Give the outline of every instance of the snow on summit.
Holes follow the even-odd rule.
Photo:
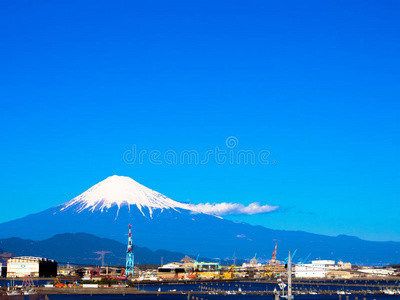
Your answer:
[[[222,203],[188,204],[175,201],[161,194],[142,185],[128,177],[115,175],[109,177],[95,185],[83,193],[69,201],[61,205],[60,211],[71,209],[79,213],[85,210],[93,211],[105,211],[114,206],[118,206],[117,218],[120,207],[127,206],[129,210],[132,206],[136,206],[145,217],[144,208],[148,209],[151,218],[154,209],[185,209],[195,214],[202,213],[216,216],[234,214],[246,214],[250,215],[260,213],[266,213],[276,210],[279,206],[261,205],[257,201],[246,206],[240,203]]]
[[[103,212],[104,209],[108,209],[113,206],[118,206],[118,209],[124,206],[135,206],[144,214],[142,210],[144,207],[148,208],[151,216],[153,209],[172,209],[179,208],[191,210],[190,205],[175,201],[161,194],[142,185],[128,177],[115,175],[109,177],[95,185],[83,193],[62,205],[62,210],[72,207],[78,212],[88,209],[91,211],[99,210]]]

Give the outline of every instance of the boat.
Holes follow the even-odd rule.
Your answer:
[[[19,291],[15,285],[15,282],[14,277],[11,281],[11,286],[8,284],[7,283],[8,287],[6,292],[7,296],[15,296],[20,295],[22,294],[20,290]]]
[[[383,292],[384,294],[393,295],[396,293],[392,290],[388,289],[384,289]]]
[[[315,291],[310,291],[309,294],[312,295],[316,295],[319,294]]]
[[[33,289],[26,289],[28,290],[23,290],[23,294],[26,295],[34,295],[38,293]]]
[[[12,290],[10,290],[6,292],[7,296],[14,296],[21,295],[21,292],[17,291],[19,290],[14,289]]]

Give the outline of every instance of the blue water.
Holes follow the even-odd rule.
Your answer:
[[[240,287],[242,291],[272,291],[278,287],[276,283],[266,282],[231,282],[227,283],[215,282],[209,283],[171,284],[143,285],[137,285],[138,290],[153,291],[161,290],[159,291],[167,291],[175,289],[178,291],[207,291],[211,289],[217,289],[223,291],[237,291]],[[400,289],[400,285],[398,281],[347,281],[346,282],[334,281],[325,281],[324,284],[311,285],[307,282],[297,283],[293,284],[293,290],[313,290],[332,291],[334,292],[342,290],[346,291],[349,290],[357,291],[364,290],[378,291],[388,286],[394,286],[398,289]],[[377,287],[354,286],[350,284],[365,285],[380,285]]]
[[[49,282],[53,283],[55,281],[43,280],[33,280],[34,284],[38,286],[46,284]],[[0,280],[0,287],[4,287],[8,285],[6,284],[10,284],[11,286],[11,280]],[[22,285],[23,280],[15,280],[14,283],[16,285]]]
[[[165,284],[136,285],[140,290],[153,291],[157,291],[160,287],[161,291],[166,291],[174,289],[178,291],[188,291],[192,290],[195,291],[206,290],[206,288],[218,289],[226,291],[233,290],[237,290],[240,286],[243,291],[272,291],[277,285],[276,283],[256,281],[247,283],[238,281],[236,282],[212,282],[202,283],[172,284],[163,283]],[[331,291],[344,290],[380,290],[388,286],[394,286],[398,289],[400,289],[400,280],[393,281],[380,280],[382,281],[370,280],[348,280],[344,281],[322,281],[319,283],[326,283],[319,285],[314,285],[319,281],[312,281],[314,284],[310,286],[309,281],[303,281],[299,283],[294,282],[294,290],[314,289]],[[53,281],[45,280],[34,280],[34,285],[43,285],[49,282],[53,284]],[[7,284],[12,282],[9,280],[0,280],[0,286],[7,286]],[[354,284],[361,285],[377,285],[380,287],[368,287],[350,286]],[[15,280],[15,285],[22,285],[22,280]]]
[[[139,290],[150,291],[169,291],[173,290],[180,291],[208,291],[212,290],[229,291],[238,291],[239,286],[243,292],[254,291],[272,291],[276,288],[278,291],[279,289],[276,283],[266,282],[218,282],[198,283],[176,284],[167,284],[135,285]],[[400,281],[356,281],[348,280],[346,281],[323,281],[328,285],[310,285],[309,281],[305,281],[299,284],[299,283],[293,285],[293,290],[321,290],[325,291],[350,290],[354,291],[361,290],[380,290],[388,286],[394,286],[400,290]],[[123,290],[121,290],[121,295],[49,295],[50,300],[92,300],[96,299],[103,300],[142,300],[187,300],[187,294],[169,295],[130,295],[122,296]],[[228,300],[232,299],[239,300],[256,300],[261,299],[272,300],[275,298],[271,295],[243,295],[239,294],[233,295],[210,295],[192,295],[196,298],[206,300]],[[353,294],[349,295],[342,295],[342,300],[351,300],[355,300],[356,296],[360,300],[366,299],[367,300],[400,300],[400,295],[370,294]],[[324,299],[335,300],[339,300],[339,295],[335,294],[333,295],[296,295],[294,299],[305,300],[320,300]],[[351,284],[358,284],[379,285],[376,287],[348,286]],[[8,280],[0,280],[0,286],[6,286],[10,281]],[[38,280],[40,281],[34,281],[35,284],[42,285],[49,281]],[[20,285],[23,281],[16,281],[15,284]],[[340,283],[338,286],[332,283]]]

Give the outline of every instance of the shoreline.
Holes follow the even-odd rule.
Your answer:
[[[274,291],[242,291],[240,292],[236,290],[224,291],[215,290],[203,291],[148,291],[138,290],[135,288],[36,288],[37,293],[43,295],[124,295],[158,295],[156,296],[165,295],[186,295],[189,300],[192,295],[227,295],[231,294],[244,295],[258,295],[262,296],[267,295],[273,295]],[[349,290],[350,293],[354,295],[381,294],[385,294],[380,291],[374,291],[370,293],[360,290]],[[318,291],[318,295],[338,295],[336,291]],[[296,290],[293,295],[299,294]]]

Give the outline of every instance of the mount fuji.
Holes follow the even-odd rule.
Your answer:
[[[131,206],[139,210],[144,217],[152,218],[154,210],[160,209],[161,211],[171,209],[175,211],[182,209],[194,212],[199,212],[195,207],[188,204],[180,203],[169,198],[140,184],[128,177],[114,175],[102,181],[75,198],[61,205],[60,211],[69,210],[79,213],[83,211],[88,210],[93,213],[97,211],[106,212],[113,208],[117,208],[117,213],[114,219],[117,219],[120,209],[126,207],[130,212]]]
[[[57,234],[72,233],[85,233],[126,243],[128,224],[132,224],[132,236],[136,245],[154,250],[161,249],[195,255],[199,254],[204,257],[223,258],[233,257],[233,253],[239,258],[252,258],[256,252],[259,257],[268,259],[276,243],[278,243],[278,259],[284,259],[288,250],[298,249],[298,257],[305,257],[310,253],[315,257],[327,259],[343,260],[361,264],[376,264],[399,263],[400,242],[373,242],[347,236],[332,237],[297,231],[272,230],[261,226],[254,226],[244,223],[235,222],[204,212],[198,206],[173,200],[140,184],[128,177],[114,175],[98,183],[80,195],[67,202],[38,213],[0,224],[0,238],[16,237],[25,239],[42,240],[50,238]]]

